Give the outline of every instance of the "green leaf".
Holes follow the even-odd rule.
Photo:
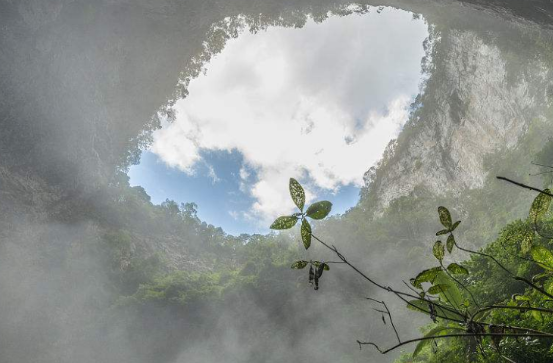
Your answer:
[[[302,260],[300,260],[295,262],[291,265],[292,270],[293,269],[301,269],[305,268],[308,264],[308,261]]]
[[[443,226],[451,230],[452,226],[452,219],[450,213],[446,207],[440,206],[439,208],[438,206],[439,219]]]
[[[290,178],[289,183],[289,189],[291,197],[297,207],[303,212],[304,204],[305,206],[305,193],[303,188],[299,182],[295,179],[294,178]]]
[[[455,240],[453,235],[451,234],[450,234],[447,239],[446,244],[447,249],[449,253],[451,253],[455,245]]]
[[[434,295],[442,293],[446,291],[450,286],[451,285],[443,284],[437,284],[432,286],[428,289],[428,293]]]
[[[532,310],[531,313],[532,317],[536,320],[541,323],[545,322],[544,321],[542,314],[540,311]]]
[[[445,251],[443,243],[440,241],[436,241],[433,247],[433,253],[436,258],[440,261],[442,261],[444,257],[445,253]]]
[[[459,289],[454,281],[444,272],[437,273],[437,275],[433,285],[444,284],[451,286],[446,290],[439,294],[443,302],[447,302],[453,307],[457,309],[464,303],[464,299]]]
[[[452,226],[450,229],[450,232],[452,232],[458,227],[461,222],[462,221],[456,221]]]
[[[545,284],[544,283],[544,288],[547,293],[552,294],[553,290],[553,280],[547,280]]]
[[[461,266],[456,263],[451,263],[447,268],[448,271],[452,274],[459,274],[468,275],[469,273],[469,272],[465,267]]]
[[[318,220],[325,218],[330,212],[332,207],[332,203],[328,201],[321,201],[313,204],[307,209],[306,214],[309,217]]]
[[[512,297],[513,300],[518,301],[530,301],[530,298],[526,296],[517,294],[514,294]]]
[[[455,327],[450,327],[438,326],[428,331],[424,336],[425,338],[430,337],[443,335],[445,333],[450,330],[463,330],[463,329]],[[412,358],[416,358],[416,356],[420,353],[423,348],[431,344],[432,340],[431,339],[427,339],[425,340],[421,340],[417,345],[413,353]]]
[[[279,230],[289,229],[293,227],[297,222],[298,218],[294,216],[284,216],[277,218],[270,227],[270,229]]]
[[[548,278],[553,276],[552,275],[551,272],[545,272],[533,276],[532,278],[532,282],[535,283],[540,280],[544,278]]]
[[[533,260],[537,262],[540,266],[548,270],[553,270],[553,254],[546,248],[542,246],[536,245],[531,248],[531,253]]]
[[[412,300],[407,303],[407,308],[411,310],[424,313],[430,316],[430,309],[429,302],[425,300]],[[457,320],[463,316],[442,308],[434,304],[435,309],[440,318],[444,317],[450,319],[455,319]]]
[[[407,307],[409,309],[415,311],[422,312],[427,314],[431,314],[430,313],[429,303],[425,301],[421,300],[412,300],[408,302]]]
[[[533,230],[532,232],[528,232],[524,234],[521,244],[521,252],[525,255],[532,249],[534,234]]]
[[[428,269],[421,272],[414,278],[416,279],[412,279],[411,284],[415,287],[420,289],[422,286],[421,284],[425,282],[433,282],[436,277],[438,273],[442,271],[442,267],[433,267],[435,268]]]
[[[441,230],[435,234],[437,235],[435,236],[438,236],[446,234],[450,232],[449,229],[443,229],[445,230]]]
[[[329,271],[330,269],[329,265],[326,263],[324,263],[324,270]]]
[[[301,233],[302,242],[303,242],[305,249],[309,248],[311,244],[312,234],[311,236],[312,231],[311,227],[309,223],[305,218],[302,222],[301,229],[300,233]]]
[[[534,224],[538,219],[542,218],[549,209],[551,202],[551,196],[541,193],[534,199],[530,209],[529,216]],[[545,189],[544,192],[550,193],[550,189]]]

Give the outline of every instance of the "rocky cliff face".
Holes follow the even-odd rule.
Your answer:
[[[25,168],[29,172],[37,172],[50,183],[61,184],[65,189],[88,190],[106,182],[115,168],[127,165],[136,159],[138,150],[147,140],[148,132],[158,126],[151,119],[152,115],[172,97],[179,74],[202,50],[202,43],[206,38],[212,24],[225,18],[245,14],[256,28],[278,23],[301,27],[308,13],[324,18],[330,9],[343,14],[345,1],[323,1],[305,0],[290,2],[265,2],[238,0],[223,4],[213,1],[132,1],[120,0],[98,1],[56,0],[39,1],[35,0],[19,1],[5,0],[0,3],[0,20],[2,27],[0,34],[0,112],[3,116],[0,120],[0,143],[1,163],[12,170]],[[432,22],[437,22],[446,8],[449,12],[448,22],[456,23],[465,16],[463,2],[450,2],[395,0],[380,2],[369,0],[366,4],[395,6],[423,14]],[[470,0],[489,13],[508,14],[544,24],[552,12],[542,5],[547,0],[536,0],[521,7],[508,0],[482,2]]]
[[[487,176],[486,157],[493,153],[500,152],[507,154],[517,146],[519,140],[533,123],[545,119],[544,113],[549,103],[548,89],[552,87],[550,63],[520,33],[508,42],[498,42],[473,31],[447,30],[440,34],[432,55],[433,63],[425,91],[416,101],[411,118],[397,140],[390,143],[379,166],[368,171],[365,176],[366,184],[365,192],[373,196],[376,209],[380,211],[394,199],[409,194],[418,186],[422,186],[438,196],[451,191],[460,193],[464,190],[482,187]]]

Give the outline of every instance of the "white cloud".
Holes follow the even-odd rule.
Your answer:
[[[411,20],[411,14],[397,10],[389,10],[379,14],[332,18],[321,24],[310,22],[302,29],[271,28],[264,32],[254,35],[247,33],[229,41],[222,53],[215,57],[207,67],[207,73],[190,82],[189,96],[175,105],[177,116],[175,122],[156,132],[151,150],[169,165],[190,173],[201,159],[200,150],[237,150],[242,153],[246,164],[240,171],[244,186],[249,185],[250,170],[255,170],[257,178],[250,186],[250,192],[256,201],[253,205],[253,213],[267,220],[294,208],[288,197],[288,177],[308,180],[308,198],[314,198],[314,187],[333,190],[348,184],[362,185],[363,173],[380,158],[385,147],[398,133],[408,116],[407,108],[418,89],[420,78],[420,62],[423,55],[422,43],[427,34],[427,27],[422,20]]]
[[[212,185],[221,181],[219,177],[217,175],[212,165],[207,164],[206,166],[208,170],[208,175],[212,180]]]

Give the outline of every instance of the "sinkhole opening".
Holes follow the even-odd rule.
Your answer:
[[[342,214],[357,204],[367,170],[378,162],[390,141],[395,139],[408,119],[414,99],[424,89],[424,62],[429,62],[432,42],[429,38],[429,24],[422,17],[406,11],[390,8],[374,8],[346,16],[330,15],[324,20],[310,17],[302,27],[270,26],[258,31],[250,31],[246,18],[227,19],[214,27],[213,33],[222,32],[227,36],[211,37],[204,45],[205,54],[198,56],[201,72],[183,75],[186,96],[171,103],[162,117],[162,127],[154,132],[152,145],[143,154],[140,163],[129,170],[130,184],[142,186],[157,204],[169,199],[180,203],[193,202],[198,205],[198,218],[231,234],[266,233],[271,222],[276,216],[293,211],[294,206],[288,195],[288,179],[293,176],[305,186],[308,202],[321,199],[333,201],[333,214]]]

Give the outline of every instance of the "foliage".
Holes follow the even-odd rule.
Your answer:
[[[440,239],[434,243],[432,250],[434,257],[439,261],[439,266],[424,270],[410,280],[415,295],[380,284],[352,265],[338,249],[313,236],[312,231],[302,231],[302,240],[307,233],[314,238],[373,286],[390,293],[406,302],[407,308],[428,315],[433,323],[424,336],[416,339],[402,340],[394,324],[391,324],[399,342],[384,350],[374,342],[358,342],[359,346],[371,345],[384,354],[410,343],[418,342],[412,357],[416,360],[423,356],[426,362],[439,355],[442,362],[446,355],[451,361],[503,360],[512,361],[511,357],[519,356],[528,346],[530,350],[523,355],[527,358],[533,354],[548,362],[552,358],[546,341],[552,338],[553,310],[550,305],[553,298],[553,254],[545,242],[553,239],[540,234],[541,227],[536,224],[538,220],[547,228],[550,223],[546,218],[552,197],[548,189],[541,191],[533,189],[539,192],[531,206],[527,220],[506,235],[524,237],[518,240],[509,240],[510,244],[501,254],[492,249],[493,245],[482,251],[473,251],[459,245],[453,234],[461,222],[454,223],[450,211],[444,206],[437,207],[439,220],[445,229],[435,232],[437,236],[448,235],[445,245]],[[476,273],[489,273],[491,267],[498,269],[503,279],[514,280],[517,291],[510,298],[495,294],[486,298],[481,296],[484,289],[474,289],[479,284],[489,279],[475,279],[471,273],[470,263],[485,263],[487,268]],[[298,182],[291,178],[290,183],[291,196],[301,212],[277,219],[272,227],[280,226],[282,218],[295,222],[287,224],[286,228],[292,228],[298,219],[304,222],[311,208],[318,213],[325,202],[318,202],[307,209],[307,213],[303,213],[303,200],[296,201],[300,186]],[[320,261],[298,260],[291,265],[292,269],[303,269],[309,266],[309,281],[318,290],[320,277],[328,264]],[[454,262],[445,267],[446,250],[450,255],[455,248],[469,254],[471,258],[466,267]],[[386,324],[385,314],[392,321],[392,315],[385,302],[369,298],[385,307],[385,311],[379,310],[382,314],[382,321]],[[537,245],[529,232],[530,227],[543,241]],[[329,213],[331,204],[321,215],[322,219]],[[441,342],[444,337],[454,342],[450,344]],[[529,250],[531,258],[521,258]],[[503,258],[506,251],[511,259]],[[546,271],[535,271],[540,268]],[[532,188],[519,183],[523,187]]]
[[[489,324],[485,330],[499,335],[476,340],[462,339],[434,340],[434,344],[426,343],[418,345],[411,359],[411,354],[404,354],[395,362],[466,362],[466,351],[473,362],[504,362],[506,357],[516,362],[550,362],[553,358],[553,352],[550,348],[550,339],[540,339],[535,337],[521,338],[513,338],[501,335],[509,333],[508,326],[518,326],[548,333],[553,331],[553,315],[551,298],[522,280],[532,281],[547,294],[553,292],[553,274],[551,274],[553,258],[552,250],[553,244],[549,238],[545,238],[534,232],[536,218],[540,217],[548,211],[550,198],[543,194],[538,194],[530,208],[529,217],[523,221],[516,221],[505,227],[499,238],[482,250],[482,254],[474,254],[462,265],[452,264],[447,268],[451,273],[455,271],[461,273],[458,284],[465,286],[464,296],[470,290],[471,294],[468,309],[475,309],[474,303],[478,302],[482,306],[508,306],[506,309],[490,309],[488,313],[478,315],[482,322]],[[426,328],[431,333],[442,332],[450,323],[442,320]],[[515,280],[504,270],[517,271]],[[528,244],[532,245],[529,256],[527,256]],[[487,256],[493,256],[498,262],[492,260]],[[524,309],[537,308],[542,311]],[[547,209],[542,206],[547,203]],[[545,224],[551,224],[550,219]]]

